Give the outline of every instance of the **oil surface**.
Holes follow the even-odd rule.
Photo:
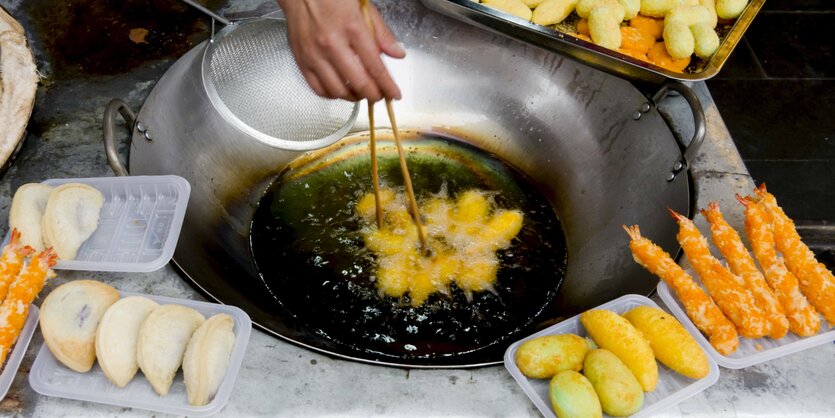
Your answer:
[[[477,292],[470,303],[453,284],[450,295],[434,294],[420,307],[412,307],[407,301],[380,297],[374,282],[375,257],[365,248],[360,231],[363,225],[354,211],[357,200],[372,189],[368,152],[356,152],[347,159],[336,156],[345,150],[321,156],[316,163],[288,168],[277,178],[260,203],[253,221],[251,237],[253,256],[264,283],[279,303],[301,322],[319,334],[339,344],[375,353],[382,357],[405,358],[446,356],[470,352],[507,341],[526,328],[552,300],[564,275],[566,258],[565,241],[561,225],[551,206],[527,177],[497,157],[464,143],[435,135],[424,134],[406,143],[408,163],[419,201],[445,190],[451,197],[471,188],[490,193],[498,208],[519,209],[524,213],[524,226],[509,247],[498,252],[500,266],[494,292]],[[378,144],[381,180],[388,186],[397,188],[403,184],[396,154],[391,144],[384,141]],[[368,143],[360,142],[354,146],[366,151]]]

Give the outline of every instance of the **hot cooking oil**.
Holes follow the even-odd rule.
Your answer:
[[[279,303],[311,330],[339,344],[392,357],[428,357],[470,352],[508,340],[531,324],[553,298],[565,272],[566,250],[562,228],[554,210],[529,178],[498,157],[455,139],[431,133],[415,133],[404,144],[415,190],[431,236],[442,240],[433,256],[443,256],[442,248],[454,248],[456,240],[478,240],[472,246],[492,240],[499,243],[503,229],[496,227],[492,238],[487,224],[520,221],[517,233],[504,237],[507,242],[490,249],[494,257],[485,254],[457,257],[456,277],[434,292],[432,282],[414,292],[401,291],[404,286],[433,279],[430,269],[453,269],[442,262],[420,264],[398,263],[395,257],[380,257],[387,249],[367,246],[369,233],[368,210],[373,214],[371,172],[366,140],[359,140],[299,160],[279,175],[257,207],[251,230],[252,253],[261,277]],[[378,141],[378,163],[385,196],[393,202],[403,193],[401,173],[393,143]],[[386,238],[388,245],[397,245],[397,236]],[[391,274],[381,287],[380,274]],[[398,220],[407,228],[411,219]],[[410,216],[405,210],[393,216]],[[471,232],[450,230],[450,226]]]

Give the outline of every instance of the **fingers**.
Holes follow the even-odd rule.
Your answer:
[[[405,57],[406,53],[386,24],[377,8],[372,5],[369,5],[369,11],[375,30],[378,43],[382,52],[391,57],[400,59]]]
[[[343,79],[347,81],[347,87],[355,96],[368,98],[370,100],[376,102],[383,98],[383,94],[376,81],[361,61],[357,58],[346,44],[346,47],[335,50],[329,59],[338,70]]]
[[[401,93],[399,88],[392,78],[384,64],[380,56],[380,49],[377,45],[377,42],[367,28],[352,29],[350,39],[351,45],[359,58],[367,74],[373,82],[375,89],[381,92],[382,97],[376,97],[365,96],[376,101],[383,97],[390,99],[401,99]],[[374,24],[376,29],[377,23]]]
[[[326,96],[327,92],[324,87],[322,83],[314,72],[308,69],[303,69],[302,73],[305,79],[316,94],[320,96]]]
[[[351,100],[354,96],[349,89],[345,80],[337,71],[330,62],[320,59],[313,63],[312,69],[316,76],[323,86],[325,92],[324,97],[335,99],[339,98]]]
[[[377,9],[369,6],[370,17],[374,24],[376,33],[370,33],[362,14],[354,2],[349,4],[341,0],[314,2],[288,2],[288,29],[292,49],[303,75],[313,91],[322,96],[355,101],[362,98],[377,101],[384,98],[401,99],[401,92],[386,68],[380,56],[381,52],[396,58],[402,58],[405,54],[385,24]]]

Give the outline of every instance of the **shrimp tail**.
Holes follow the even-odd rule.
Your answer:
[[[637,240],[642,238],[639,226],[637,225],[630,226],[622,225],[623,228],[632,240]]]
[[[735,194],[735,197],[740,204],[747,208],[750,205],[755,203],[752,197],[750,196],[742,196],[738,194]]]
[[[710,202],[707,208],[701,210],[700,212],[705,218],[709,218],[708,217],[711,212],[719,211],[720,209],[718,202]]]
[[[670,208],[667,209],[669,213],[677,222],[681,222],[687,219],[689,219],[688,218]]]
[[[21,246],[20,242],[21,236],[20,232],[15,228],[14,228],[11,233],[9,244],[10,248],[17,253],[19,257],[25,257],[35,252],[35,249],[27,245]]]

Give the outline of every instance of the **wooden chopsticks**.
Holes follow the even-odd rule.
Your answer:
[[[408,169],[407,164],[402,146],[391,99],[386,99],[387,112],[389,117],[398,153],[401,170],[405,185],[407,197],[423,251],[428,251],[428,247],[419,210],[415,196],[411,179]],[[376,140],[373,107],[374,103],[368,99],[369,122],[370,132],[370,143],[373,187],[375,196],[376,216],[377,224],[378,228],[382,228],[382,209],[380,203],[379,178],[376,154]],[[373,22],[368,11],[367,0],[359,0],[361,10],[367,25],[373,36],[376,43],[376,33]]]

